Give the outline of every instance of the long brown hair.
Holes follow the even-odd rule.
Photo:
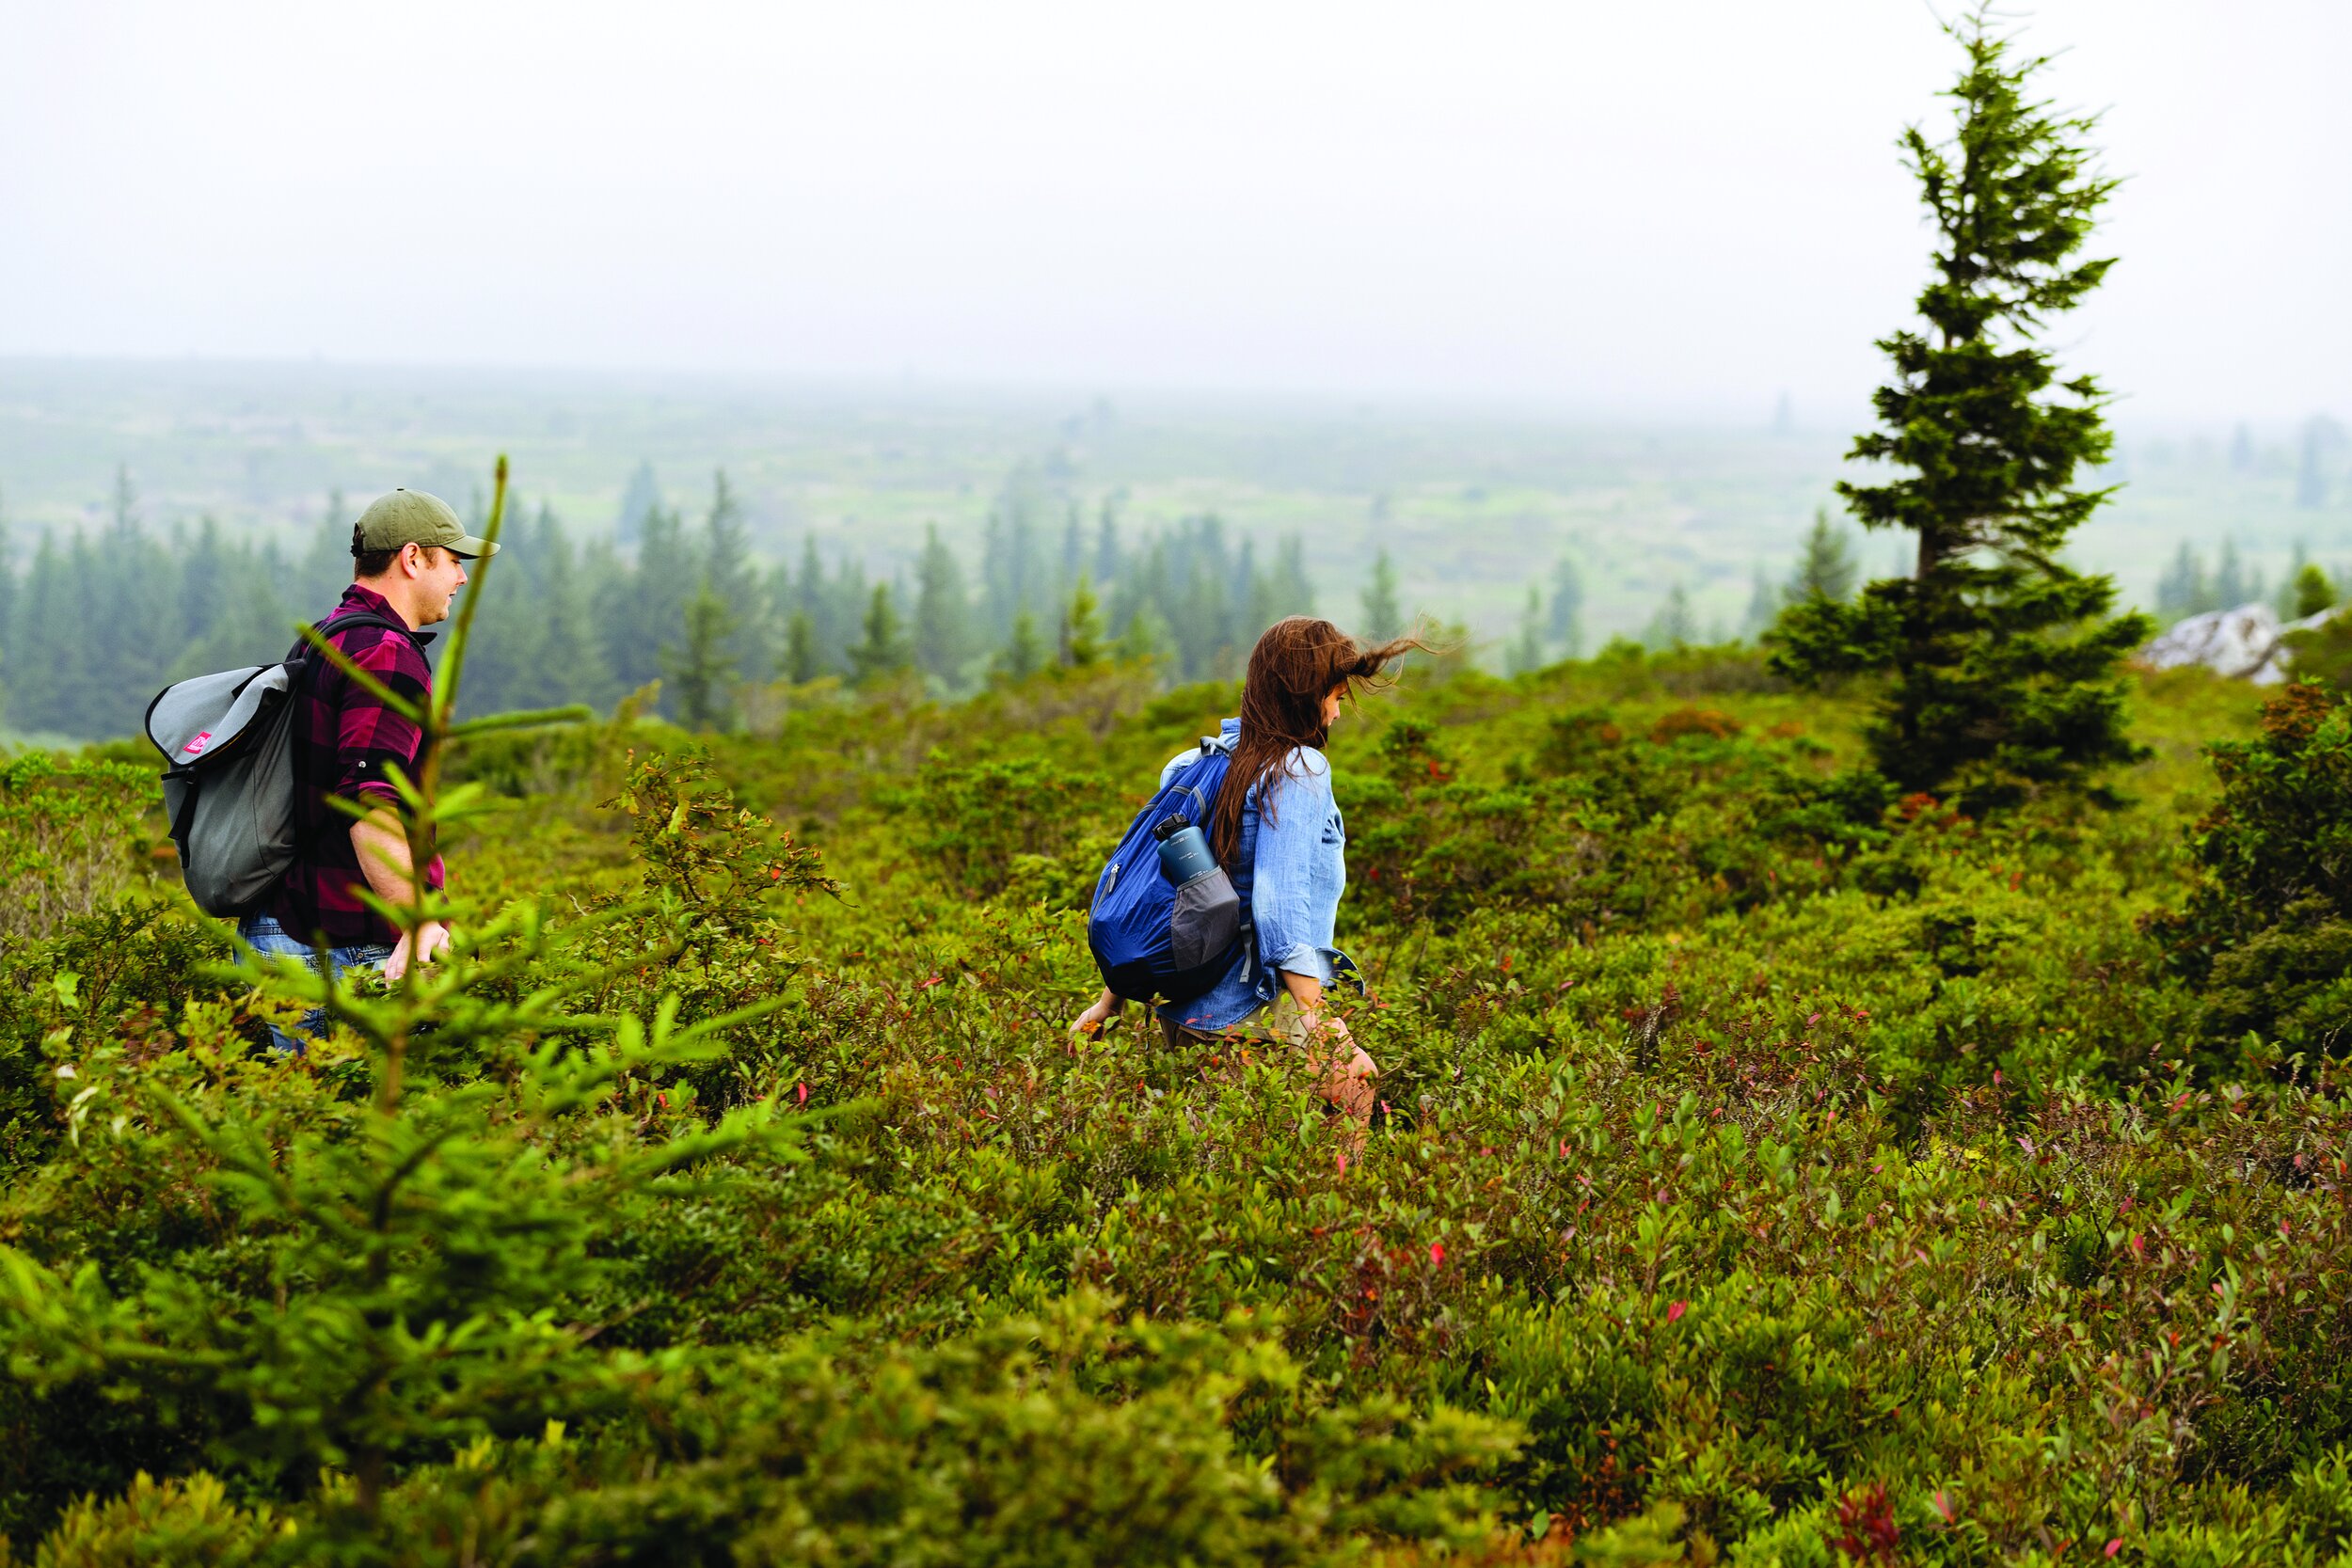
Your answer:
[[[1238,855],[1244,805],[1254,789],[1265,820],[1273,820],[1272,783],[1292,771],[1292,753],[1299,748],[1322,749],[1329,729],[1322,715],[1323,698],[1338,689],[1352,700],[1358,688],[1384,683],[1389,666],[1408,651],[1426,646],[1409,636],[1374,646],[1360,644],[1328,621],[1294,615],[1276,623],[1261,636],[1249,658],[1240,709],[1238,743],[1210,819],[1210,843],[1219,862],[1232,869]]]

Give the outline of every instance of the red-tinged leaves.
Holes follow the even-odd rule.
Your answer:
[[[1442,1266],[1446,1254],[1443,1243],[1434,1243],[1429,1245],[1428,1253],[1430,1260],[1433,1266]]]
[[[1666,1315],[1666,1320],[1669,1324],[1677,1323],[1685,1315],[1688,1309],[1688,1302],[1683,1300],[1676,1300],[1669,1305]]]
[[[1836,1505],[1836,1517],[1840,1531],[1833,1540],[1842,1554],[1860,1562],[1893,1563],[1901,1539],[1885,1484],[1881,1481],[1847,1494]]]

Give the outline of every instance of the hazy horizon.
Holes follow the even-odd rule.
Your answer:
[[[15,46],[0,62],[0,282],[22,306],[0,323],[5,356],[369,365],[1142,397],[1299,398],[1631,423],[1763,422],[1785,393],[1800,425],[1849,429],[1883,372],[1873,341],[1908,318],[1929,244],[1893,140],[1905,121],[1935,123],[1957,56],[1925,5],[1816,0],[1800,21],[1720,0],[1621,11],[1498,6],[1428,16],[1397,7],[1195,8],[1177,20],[1037,3],[979,13],[938,5],[784,8],[412,6],[398,16],[264,7],[4,4]],[[2179,430],[2351,416],[2352,317],[2335,297],[2352,223],[2340,198],[2352,8],[2309,0],[2255,0],[2223,13],[2186,1],[2051,0],[2019,21],[2026,48],[2064,52],[2049,82],[2060,103],[2106,110],[2106,166],[2125,177],[2099,246],[2123,259],[2106,291],[2056,335],[2065,362],[2119,392],[2121,420]]]

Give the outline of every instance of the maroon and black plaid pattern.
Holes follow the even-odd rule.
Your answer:
[[[299,839],[296,858],[262,911],[277,918],[287,933],[331,947],[396,942],[399,932],[363,904],[358,892],[367,885],[349,831],[353,820],[330,803],[330,798],[378,800],[397,808],[400,798],[386,770],[395,767],[413,780],[420,758],[421,730],[326,660],[314,657],[311,675],[296,697],[294,738]],[[357,665],[395,694],[421,707],[429,700],[431,673],[421,650],[430,636],[365,626],[336,634],[337,619],[368,610],[397,623],[402,619],[384,597],[355,582],[320,628]],[[443,863],[437,854],[426,869],[425,881],[436,890],[443,886]]]

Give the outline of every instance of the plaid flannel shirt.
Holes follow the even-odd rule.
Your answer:
[[[331,803],[334,797],[400,807],[399,796],[386,770],[394,766],[413,781],[421,759],[422,731],[328,661],[315,656],[311,675],[296,697],[294,741],[298,838],[295,861],[274,890],[264,910],[290,934],[334,947],[396,942],[399,931],[362,903],[359,893],[368,885],[350,834],[353,819]],[[334,623],[345,615],[366,610],[397,623],[403,620],[383,596],[355,582],[320,627],[350,660],[397,695],[421,707],[430,698],[431,673],[421,650],[432,635],[363,626],[337,635]],[[425,869],[424,881],[434,889],[444,886],[443,863],[437,854]]]

